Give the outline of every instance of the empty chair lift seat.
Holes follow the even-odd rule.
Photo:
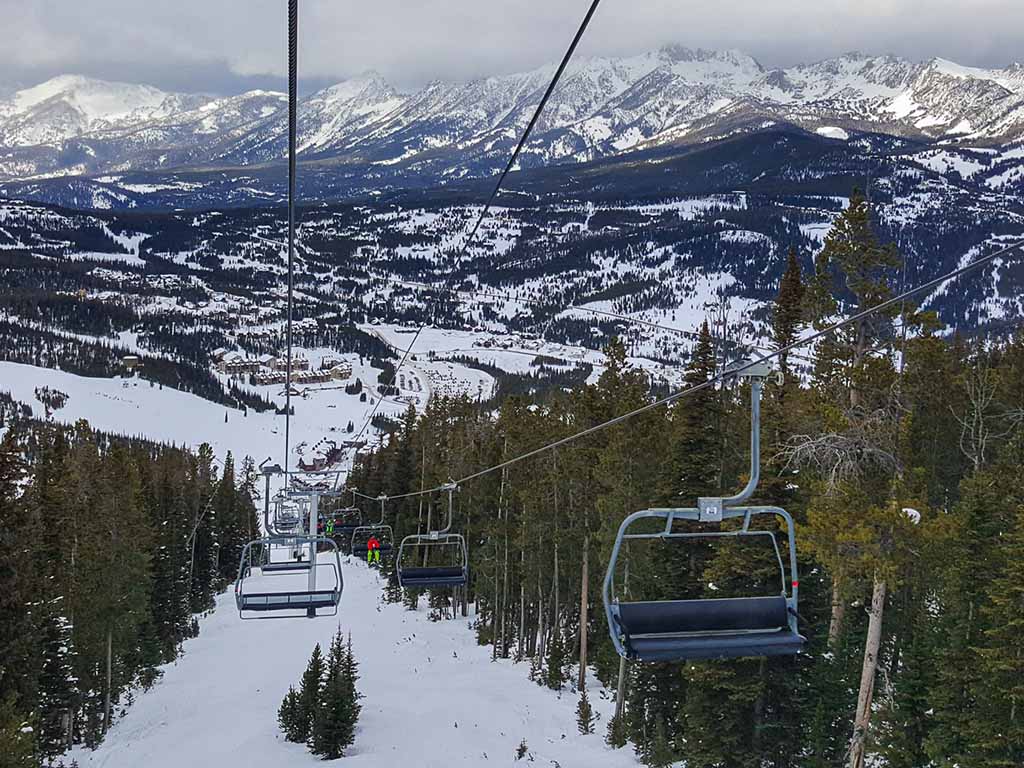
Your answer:
[[[782,596],[618,603],[612,607],[612,617],[631,657],[643,661],[662,661],[784,655],[796,654],[802,649],[805,639],[790,628],[787,600]]]
[[[238,608],[242,611],[268,611],[292,609],[307,609],[332,608],[338,605],[340,598],[340,592],[333,590],[322,590],[313,592],[275,593],[255,593],[238,595]]]
[[[457,586],[467,584],[467,575],[465,569],[460,566],[453,566],[449,567],[428,567],[402,568],[399,575],[401,586],[406,587],[420,587]]]
[[[308,571],[310,568],[310,563],[304,560],[300,561],[292,560],[269,563],[260,566],[260,570],[264,573],[283,573]]]

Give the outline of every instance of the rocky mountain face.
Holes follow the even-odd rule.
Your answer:
[[[743,53],[702,51],[671,46],[632,57],[580,59],[569,67],[520,162],[523,168],[566,162],[585,162],[638,150],[701,143],[784,123],[839,140],[861,131],[966,146],[999,146],[1024,138],[1024,67],[1016,64],[1000,70],[968,68],[939,59],[918,63],[899,58],[850,54],[813,64],[770,70]],[[280,93],[255,91],[229,97],[165,93],[147,86],[103,82],[75,76],[63,76],[0,99],[0,175],[6,195],[16,196],[26,181],[44,191],[25,195],[47,200],[48,179],[78,177],[92,190],[110,189],[106,204],[129,206],[138,185],[178,183],[209,184],[210,175],[226,168],[258,174],[261,167],[280,163],[286,152],[286,98]],[[551,65],[529,72],[485,78],[466,83],[433,82],[414,92],[402,93],[372,73],[336,85],[302,99],[299,117],[301,161],[354,179],[345,193],[378,191],[411,183],[430,185],[489,175],[500,168],[534,109],[553,70]]]

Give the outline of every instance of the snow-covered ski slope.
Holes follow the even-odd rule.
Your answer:
[[[345,587],[338,617],[243,621],[237,616],[231,591],[218,597],[216,611],[201,621],[201,634],[185,644],[183,657],[163,669],[163,677],[150,691],[141,693],[96,752],[80,749],[68,756],[84,768],[275,768],[324,764],[301,746],[283,741],[276,723],[276,711],[290,684],[297,684],[315,642],[326,648],[338,626],[350,633],[360,666],[363,707],[356,740],[342,764],[380,768],[460,768],[516,764],[516,749],[524,739],[536,766],[636,768],[632,749],[611,750],[602,740],[613,703],[591,687],[591,703],[601,716],[594,735],[579,735],[575,720],[576,695],[566,691],[560,695],[529,681],[526,664],[491,660],[490,648],[478,646],[466,619],[429,622],[425,597],[418,612],[382,602],[382,577],[354,559],[343,562]]]
[[[268,455],[278,456],[283,448],[284,417],[271,411],[262,413],[248,412],[211,402],[198,396],[168,387],[159,387],[139,378],[96,378],[0,360],[0,392],[8,392],[18,401],[30,405],[37,416],[43,417],[43,407],[36,398],[35,390],[44,386],[68,394],[67,403],[51,415],[55,421],[68,424],[85,418],[94,429],[194,448],[204,442],[209,443],[220,460],[229,449],[237,461],[248,455],[259,461]],[[303,388],[309,396],[292,398],[296,417],[292,421],[292,460],[309,453],[326,438],[340,442],[355,436],[344,431],[350,420],[358,431],[374,404],[372,400],[360,402],[358,397],[344,394],[345,381]],[[387,400],[379,411],[391,415],[401,414],[408,405]],[[262,388],[264,392],[280,404],[284,403],[283,386]],[[356,372],[369,381],[369,367]]]

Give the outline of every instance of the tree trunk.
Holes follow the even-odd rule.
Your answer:
[[[849,768],[864,768],[874,686],[878,665],[878,655],[881,643],[883,620],[886,595],[886,582],[876,573],[874,582],[872,599],[857,706],[853,736],[849,753]]]
[[[537,590],[538,592],[538,636],[536,645],[537,649],[536,653],[539,658],[544,659],[546,648],[546,629],[548,618],[544,602],[542,586],[538,580]]]
[[[842,574],[837,572],[832,580],[831,614],[828,632],[828,648],[832,651],[836,650],[843,627],[846,607],[842,592]]]
[[[432,529],[432,512],[433,504],[429,502],[427,504],[426,531],[429,533]],[[428,565],[428,556],[430,547],[426,545],[423,549],[422,561],[421,566],[426,568]]]
[[[559,572],[559,568],[558,545],[557,540],[554,546],[553,565],[554,595],[554,618],[555,626],[559,626],[560,622],[559,618],[560,614]]]
[[[762,657],[759,661],[758,675],[759,685],[759,689],[757,697],[754,703],[753,714],[753,730],[752,741],[753,751],[756,755],[760,752],[764,727],[764,712],[766,703],[767,687],[767,667],[766,658]]]
[[[521,538],[519,584],[520,588],[519,593],[519,618],[517,634],[517,643],[516,662],[521,661],[525,655],[525,645],[524,641],[526,628],[526,612],[525,589],[526,576],[525,555],[525,544],[526,540],[525,529],[526,509],[523,510],[521,529],[523,530]]]
[[[467,542],[466,563],[468,568],[470,553],[468,543],[472,541],[471,530],[471,504],[467,508],[464,532],[465,540]],[[461,616],[464,618],[468,617],[468,606],[469,580],[460,590],[460,598]]]
[[[500,618],[501,624],[500,632],[501,640],[501,658],[507,658],[508,654],[508,642],[507,638],[508,620],[509,567],[509,545],[507,529],[507,518],[506,525],[504,545],[504,561],[501,612]]]
[[[588,555],[589,543],[589,534],[584,536],[582,565],[581,572],[581,588],[579,630],[580,642],[578,688],[583,691],[585,684],[587,661],[589,582]]]
[[[520,601],[519,624],[517,636],[517,643],[516,662],[522,661],[525,655],[525,650],[524,643],[526,618],[525,597],[525,582],[521,573],[520,578]]]
[[[500,645],[500,651],[495,652],[503,658],[507,658],[507,619],[509,550],[508,527],[508,512],[505,500],[505,489],[507,478],[507,468],[502,471],[501,482],[499,490],[499,516],[503,522],[504,549],[501,584],[500,590],[496,579],[495,590],[500,596],[496,621],[500,622],[500,627],[496,627],[496,637]],[[503,448],[503,457],[505,452]]]
[[[617,686],[616,693],[614,717],[621,722],[624,713],[625,695],[626,669],[626,661],[625,657],[620,656]]]
[[[102,731],[105,735],[111,725],[112,671],[112,629],[108,626],[106,641],[106,684],[104,706],[104,714]]]

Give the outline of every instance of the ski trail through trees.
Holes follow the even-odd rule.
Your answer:
[[[285,742],[276,723],[277,709],[289,686],[297,683],[316,642],[325,650],[338,626],[351,633],[360,668],[363,709],[355,741],[344,760],[346,766],[451,768],[514,764],[516,748],[524,739],[536,764],[563,767],[635,768],[638,764],[630,747],[612,751],[602,740],[613,709],[612,699],[591,687],[591,704],[600,715],[594,735],[578,735],[575,714],[577,695],[567,689],[560,695],[529,681],[527,663],[491,662],[489,648],[478,646],[466,619],[429,622],[425,597],[417,613],[382,601],[382,580],[363,564],[349,558],[344,563],[345,589],[337,618],[241,621],[236,613],[232,590],[218,596],[216,609],[201,621],[200,637],[186,642],[182,658],[163,669],[163,676],[151,691],[140,693],[96,752],[78,748],[70,756],[83,768],[170,768],[216,766],[256,768],[324,764],[302,746]]]

